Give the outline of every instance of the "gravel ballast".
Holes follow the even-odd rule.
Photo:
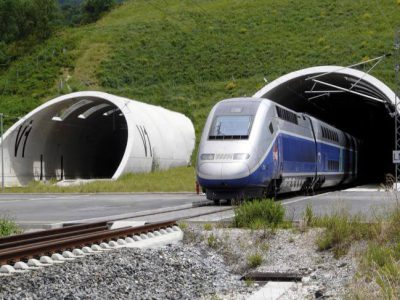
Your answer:
[[[238,276],[232,275],[224,264],[221,257],[203,248],[197,248],[180,245],[176,245],[157,249],[133,249],[124,248],[89,256],[59,265],[55,265],[39,270],[32,271],[7,277],[0,277],[0,299],[188,299],[211,298],[215,295],[220,294],[245,293],[249,290]]]
[[[312,228],[302,231],[296,229],[258,230],[213,227],[212,230],[206,230],[200,226],[191,226],[185,236],[188,243],[204,248],[212,236],[214,250],[225,258],[225,262],[234,273],[243,274],[250,272],[298,274],[302,277],[302,281],[294,284],[279,300],[310,299],[345,299],[349,293],[349,287],[357,270],[357,254],[361,249],[363,245],[355,242],[348,254],[336,259],[331,251],[319,251],[316,242],[318,237],[325,229],[317,228]],[[259,266],[252,269],[249,265],[249,257],[256,254],[263,258]],[[189,236],[193,238],[188,240]]]

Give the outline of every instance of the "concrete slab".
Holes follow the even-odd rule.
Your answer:
[[[279,299],[285,292],[291,288],[294,284],[293,282],[268,282],[266,285],[256,292],[249,296],[246,300],[272,300]]]
[[[129,227],[137,227],[145,225],[145,221],[128,221],[124,220],[122,221],[117,221],[113,222],[113,223],[110,228],[111,230],[116,229],[124,228]]]
[[[291,220],[298,221],[303,218],[307,205],[310,205],[313,209],[314,215],[322,215],[331,214],[334,212],[346,211],[351,215],[358,215],[365,216],[367,220],[373,221],[373,218],[378,215],[385,215],[398,204],[396,193],[391,192],[373,191],[360,191],[354,190],[350,191],[344,190],[342,191],[335,191],[313,196],[300,196],[287,199],[281,201],[282,205],[286,208],[286,218]]]

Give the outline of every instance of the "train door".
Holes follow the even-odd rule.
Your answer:
[[[314,187],[319,185],[318,174],[320,167],[321,159],[321,148],[319,143],[318,142],[319,135],[320,135],[318,126],[314,120],[308,116],[307,115],[303,115],[303,117],[305,117],[309,120],[310,130],[312,134],[314,142],[315,148],[314,158],[315,157],[314,163],[315,167],[314,174],[313,178],[310,178],[311,182],[310,184],[310,188],[313,189]]]
[[[355,180],[356,178],[357,171],[356,168],[357,164],[356,159],[356,151],[357,151],[356,147],[356,143],[357,143],[355,138],[353,137],[351,137],[352,143],[352,176],[352,180]]]
[[[350,142],[350,138],[348,134],[346,132],[344,135],[345,143],[344,141],[343,158],[343,182],[346,183],[348,182],[349,178],[349,157],[350,153],[349,152]]]

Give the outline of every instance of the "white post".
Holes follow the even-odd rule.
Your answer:
[[[0,125],[1,143],[1,168],[2,182],[1,187],[2,185],[2,191],[4,191],[4,155],[3,134],[3,117],[4,117],[3,113],[0,113]]]

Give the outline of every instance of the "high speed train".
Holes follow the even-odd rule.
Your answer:
[[[196,170],[198,183],[206,193],[208,199],[217,202],[221,199],[234,199],[257,198],[273,194],[316,189],[351,183],[358,178],[358,163],[360,140],[324,122],[304,113],[298,113],[267,99],[247,98],[235,98],[221,101],[214,106],[209,115],[204,128],[200,142]]]

